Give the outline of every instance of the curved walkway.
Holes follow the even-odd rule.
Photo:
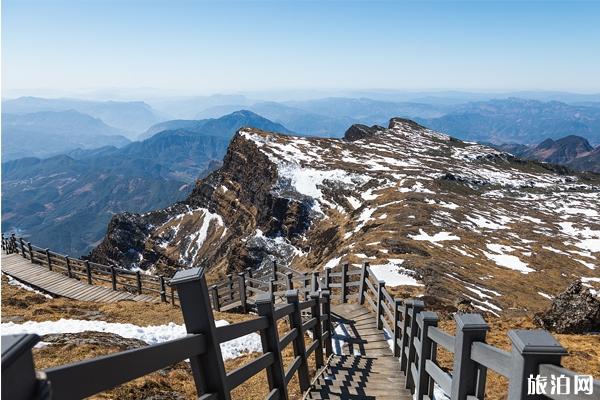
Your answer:
[[[122,291],[114,291],[110,288],[94,285],[90,285],[86,283],[66,276],[60,273],[50,271],[46,268],[38,264],[33,264],[28,260],[17,254],[5,254],[2,251],[1,260],[1,268],[2,272],[27,284],[56,296],[64,297],[84,301],[107,302],[114,302],[122,300],[128,300],[148,302],[155,302],[159,300],[155,297],[144,295],[137,295]]]

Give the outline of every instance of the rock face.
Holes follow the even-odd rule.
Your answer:
[[[305,271],[321,270],[345,262],[358,266],[368,261],[377,276],[391,286],[401,286],[397,292],[437,299],[441,307],[467,300],[476,310],[497,314],[525,309],[540,310],[546,303],[545,297],[565,290],[563,282],[583,278],[600,279],[600,176],[574,173],[568,170],[521,159],[486,146],[464,142],[430,130],[406,119],[394,118],[387,127],[352,126],[344,139],[304,138],[276,134],[242,127],[232,140],[221,168],[199,181],[187,199],[168,208],[144,214],[116,214],[102,243],[90,255],[95,262],[125,265],[171,276],[177,268],[205,265],[212,280],[246,268],[261,269],[275,262]]]
[[[143,347],[148,345],[145,342],[137,339],[125,338],[115,334],[103,332],[87,331],[76,333],[48,334],[42,336],[42,341],[51,345],[70,346],[93,345],[107,347],[114,347],[122,351]]]
[[[576,281],[568,287],[566,291],[562,293],[554,299],[550,308],[545,312],[537,314],[535,318],[542,328],[558,333],[596,333],[600,332],[600,299],[593,295],[588,288],[584,287],[581,281]]]

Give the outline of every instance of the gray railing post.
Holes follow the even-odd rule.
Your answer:
[[[342,304],[347,302],[347,289],[346,287],[347,283],[347,279],[348,263],[344,263],[343,265],[342,263],[341,278],[341,300]]]
[[[27,258],[25,252],[24,246],[24,242],[22,238],[19,238],[19,242],[20,246],[21,255],[23,258]]]
[[[92,285],[92,275],[90,262],[87,259],[84,264],[85,264],[87,279],[88,284]]]
[[[217,336],[213,313],[210,304],[208,289],[204,275],[204,268],[194,268],[186,270],[178,271],[171,280],[171,285],[176,286],[178,293],[187,333],[204,335],[206,339],[206,352],[189,358],[198,396],[209,393],[213,393],[221,400],[229,400],[230,398],[221,350]]]
[[[319,276],[319,272],[313,272],[312,274],[311,287],[311,291],[314,292],[318,291],[319,289],[318,280]]]
[[[383,300],[384,302],[383,290],[385,286],[385,282],[381,280],[378,281],[377,294],[377,302],[376,319],[377,317],[376,323],[378,331],[383,329],[383,323],[382,319],[383,315]]]
[[[475,396],[476,398],[483,399],[487,369],[471,359],[471,350],[473,342],[484,342],[489,327],[480,314],[458,314],[455,316],[456,324],[455,345],[451,394],[451,400],[466,400],[468,396]]]
[[[307,273],[303,273],[302,275],[303,279],[303,286],[304,300],[307,300],[309,296],[309,291],[310,279]]]
[[[211,289],[212,299],[212,306],[215,311],[220,311],[220,306],[218,290],[217,285],[212,285],[210,289]]]
[[[368,272],[367,270],[369,265],[366,261],[362,266],[360,278],[359,295],[358,300],[359,304],[363,305],[365,300],[366,280],[368,276]]]
[[[304,333],[302,329],[302,322],[301,311],[299,307],[299,298],[297,290],[290,290],[286,292],[286,299],[288,304],[294,304],[294,312],[288,316],[290,327],[290,329],[297,329],[297,336],[293,341],[294,357],[300,357],[301,361],[298,371],[298,377],[300,389],[303,393],[307,391],[310,385],[308,365],[306,354],[306,349],[304,339]]]
[[[415,389],[416,399],[421,400],[426,394],[431,400],[433,397],[433,383],[425,369],[426,360],[431,360],[434,343],[428,336],[429,327],[433,326],[437,326],[438,320],[437,314],[433,312],[423,311],[416,316],[419,320],[421,328],[420,331],[420,355],[418,358],[418,363],[416,366],[418,375]]]
[[[407,369],[407,364],[408,354],[406,350],[409,342],[409,327],[408,323],[410,320],[408,313],[412,308],[412,300],[406,299],[403,303],[402,312],[403,316],[402,321],[401,337],[400,350],[400,365],[401,371],[406,373]]]
[[[50,255],[49,250],[47,247],[45,250],[46,260],[49,271],[52,271],[52,267]]]
[[[228,274],[227,277],[227,285],[229,292],[229,296],[230,300],[233,300],[234,296],[233,289],[233,278],[232,274]]]
[[[332,345],[333,331],[333,327],[331,313],[330,294],[330,290],[322,290],[321,293],[322,298],[324,299],[322,313],[326,318],[324,322],[324,328],[325,332],[328,332],[328,336],[326,340],[325,345],[326,356],[329,357],[333,352]]]
[[[330,270],[328,267],[324,272],[324,279],[325,285],[324,290],[329,290],[330,288]]]
[[[240,297],[241,308],[243,313],[247,313],[247,308],[246,289],[246,285],[245,272],[241,272],[239,273],[238,274],[238,281]]]
[[[11,236],[11,246],[10,244],[11,249],[11,253],[16,253],[17,251],[16,242],[16,238],[14,233],[12,233]]]
[[[393,338],[393,351],[394,357],[400,357],[400,346],[397,341],[400,339],[402,328],[400,325],[401,317],[400,319],[401,313],[400,309],[402,301],[401,299],[394,299],[394,315]]]
[[[253,275],[252,273],[252,269],[248,267],[248,268],[245,269],[246,275],[248,278],[252,279]],[[247,287],[251,288],[253,287],[253,283],[249,280],[246,282],[247,286]]]
[[[69,256],[66,256],[65,259],[67,270],[67,274],[68,278],[72,278],[72,271],[71,267],[70,258]]]
[[[274,318],[274,304],[269,294],[259,294],[256,299],[256,307],[258,315],[267,317],[269,323],[267,328],[261,332],[261,338],[263,350],[263,354],[272,353],[274,357],[273,363],[267,369],[267,374],[270,390],[278,390],[280,399],[287,400],[288,397],[282,358],[279,343],[279,338],[277,326],[277,322]]]
[[[141,274],[139,270],[137,271],[136,272],[137,290],[138,294],[142,295],[142,285]]]
[[[539,364],[549,364],[560,365],[561,357],[569,354],[556,340],[550,333],[544,330],[512,330],[507,333],[512,343],[511,359],[512,358],[509,380],[508,400],[536,399],[540,396],[528,395],[528,378],[532,375],[535,377],[539,372]]]
[[[30,259],[31,263],[34,263],[34,259],[32,247],[31,242],[27,242],[28,250],[29,251]]]
[[[275,290],[276,292],[275,285],[275,280],[271,278],[269,282],[269,293],[272,302],[275,302]]]
[[[286,275],[286,284],[287,290],[293,290],[294,287],[293,282],[293,273],[289,272]]]
[[[1,397],[7,399],[21,400],[38,399],[50,399],[49,387],[47,381],[43,381],[36,378],[32,349],[36,343],[40,340],[39,336],[35,334],[22,334],[18,335],[3,335],[1,340],[2,356],[2,376]]]
[[[412,316],[410,318],[410,323],[408,339],[408,344],[407,342],[408,349],[406,363],[406,382],[405,387],[412,390],[410,391],[414,393],[415,383],[411,371],[411,365],[415,360],[415,356],[416,352],[413,343],[414,343],[414,339],[417,335],[418,331],[417,315],[424,309],[424,303],[419,300],[412,300],[412,309],[408,312],[412,312]]]
[[[167,301],[166,287],[165,280],[163,275],[160,275],[159,277],[160,289],[160,293],[161,301],[166,303]]]
[[[316,368],[318,369],[323,366],[323,349],[322,330],[321,311],[320,296],[318,292],[312,292],[310,295],[311,299],[315,301],[315,305],[312,307],[311,311],[312,317],[316,319],[316,323],[313,329],[313,339],[317,341],[318,343],[314,353],[315,357]]]
[[[116,291],[117,289],[117,279],[116,268],[113,266],[111,266],[111,283],[113,291]]]
[[[276,260],[273,260],[272,263],[273,264],[272,269],[272,277],[275,281],[276,280],[278,279],[277,272],[277,264]]]

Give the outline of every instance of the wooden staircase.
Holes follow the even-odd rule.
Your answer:
[[[334,350],[336,354],[330,358],[327,366],[313,382],[305,398],[310,399],[368,399],[411,400],[412,396],[409,390],[405,389],[405,376],[401,370],[398,358],[394,357],[384,333],[377,329],[376,317],[364,307],[358,304],[345,303],[332,307],[332,317],[336,327],[334,337]]]

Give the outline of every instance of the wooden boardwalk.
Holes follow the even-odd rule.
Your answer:
[[[91,285],[73,278],[69,278],[61,273],[49,271],[48,268],[41,265],[32,263],[18,254],[5,254],[2,251],[1,260],[1,268],[2,272],[29,285],[40,289],[53,295],[77,300],[99,302],[114,302],[122,300],[128,300],[148,302],[156,302],[160,300],[156,297],[147,295],[138,295],[122,291],[114,291],[110,288],[96,285]]]
[[[305,397],[309,399],[369,399],[412,400],[412,396],[409,390],[405,388],[405,375],[400,369],[399,359],[395,358],[382,331],[377,329],[375,315],[362,305],[345,303],[333,306],[332,311],[336,327],[334,337],[335,343],[334,354],[324,372],[315,381]]]

